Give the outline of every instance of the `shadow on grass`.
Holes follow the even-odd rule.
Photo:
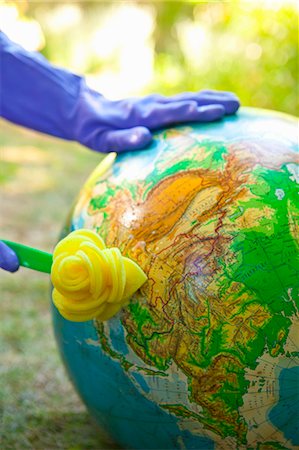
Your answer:
[[[45,415],[41,414],[28,414],[27,419],[22,425],[23,437],[21,440],[19,437],[15,440],[14,436],[19,435],[19,433],[14,434],[13,430],[7,435],[2,436],[1,448],[7,450],[35,449],[38,450],[54,450],[58,449],[69,450],[104,450],[121,449],[115,444],[97,427],[88,413],[82,412],[75,412],[73,413],[50,414]]]

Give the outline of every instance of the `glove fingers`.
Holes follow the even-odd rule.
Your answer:
[[[146,114],[140,115],[139,123],[151,129],[155,129],[178,123],[191,122],[207,122],[217,120],[223,117],[225,110],[223,106],[216,104],[198,107],[197,103],[194,101],[185,101],[183,102],[177,102],[162,104],[157,103],[146,108]]]
[[[158,95],[147,96],[147,102],[158,102],[163,104],[167,104],[176,102],[189,101],[195,101],[198,106],[213,105],[218,104],[223,106],[225,110],[225,114],[231,114],[235,113],[238,109],[240,105],[240,101],[236,95],[230,92],[209,90],[205,90],[198,92],[187,92],[179,94],[169,97],[165,97]]]
[[[204,89],[196,93],[199,94],[203,94],[203,95],[207,94],[209,95],[219,97],[217,96],[221,95],[227,98],[238,98],[236,94],[234,92],[228,91],[223,91],[208,89]]]
[[[120,152],[132,150],[136,150],[141,149],[151,142],[152,138],[150,131],[147,128],[140,126],[121,130],[109,130],[101,133],[96,140],[96,145],[93,149],[97,151],[106,153],[114,151],[115,152]]]
[[[5,270],[11,272],[15,272],[19,267],[19,262],[17,257],[14,251],[10,249],[7,245],[0,241],[0,267]]]
[[[196,100],[199,106],[209,105],[214,104],[218,104],[224,107],[225,113],[226,114],[228,115],[233,114],[237,111],[240,105],[240,103],[237,97],[225,95],[221,93],[217,95],[218,94],[203,94],[199,93],[198,96],[197,100]]]
[[[219,120],[226,114],[226,111],[223,105],[213,104],[209,104],[211,105],[207,105],[198,107],[198,115],[199,119],[196,119],[196,121],[205,122],[211,122]]]

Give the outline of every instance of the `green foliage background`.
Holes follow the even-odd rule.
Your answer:
[[[130,1],[102,2],[76,1],[82,12],[80,23],[60,31],[49,27],[49,19],[53,10],[57,7],[57,3],[37,3],[30,0],[22,10],[25,17],[36,19],[40,24],[45,36],[45,45],[42,51],[47,58],[66,67],[72,68],[72,59],[77,47],[83,42],[86,50],[82,67],[83,73],[95,73],[104,69],[107,64],[115,67],[118,63],[117,59],[106,61],[100,59],[88,45],[88,37],[96,28],[100,27],[102,15],[113,14],[116,8],[125,4],[136,4],[140,7],[151,9],[155,17],[155,27],[153,31],[155,77],[142,94],[155,91],[169,95],[180,91],[191,90],[198,90],[204,87],[235,91],[245,105],[268,108],[295,114],[298,110],[298,7],[295,1],[269,0],[234,0],[232,1],[151,1]],[[198,38],[198,50],[193,56],[195,64],[190,63],[182,47],[178,34],[179,25],[185,22],[199,26],[204,26],[208,33],[204,47]]]

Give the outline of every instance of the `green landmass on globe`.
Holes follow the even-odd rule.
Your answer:
[[[215,124],[182,126],[158,132],[153,143],[147,150],[119,156],[104,173],[95,172],[81,191],[64,232],[85,227],[96,230],[108,247],[118,247],[124,255],[136,261],[148,276],[148,280],[119,314],[107,322],[71,323],[62,318],[55,309],[53,314],[57,339],[67,368],[76,387],[95,419],[125,448],[154,449],[296,449],[299,444],[298,420],[299,334],[298,292],[299,288],[298,234],[298,149],[297,122],[293,117],[247,108],[236,116]]]

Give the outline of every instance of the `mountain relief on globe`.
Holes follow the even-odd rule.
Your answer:
[[[298,294],[297,290],[298,262],[298,206],[296,180],[298,156],[288,145],[273,143],[268,139],[228,142],[200,136],[186,127],[163,132],[161,149],[146,163],[137,158],[135,172],[128,175],[117,163],[108,178],[104,176],[88,187],[90,195],[81,194],[73,218],[84,217],[85,226],[96,229],[109,247],[116,246],[143,268],[149,280],[134,296],[129,306],[122,311],[118,319],[107,323],[97,323],[98,343],[104,352],[120,362],[127,374],[149,399],[155,399],[161,408],[181,418],[181,426],[192,423],[223,449],[238,445],[240,449],[248,442],[257,442],[258,448],[295,448],[295,442],[283,433],[275,422],[267,419],[269,411],[277,405],[280,389],[278,381],[280,371],[291,369],[293,360],[298,363]],[[177,383],[185,384],[186,396],[172,395],[172,390]],[[117,336],[126,351],[120,351],[112,336]],[[289,438],[287,447],[282,445]]]

